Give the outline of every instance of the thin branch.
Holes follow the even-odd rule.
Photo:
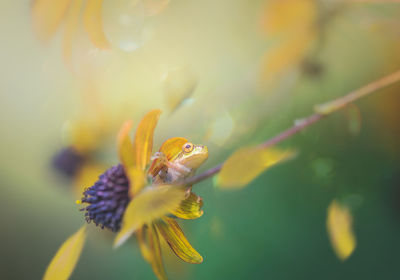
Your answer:
[[[272,146],[281,142],[286,139],[287,139],[311,125],[317,122],[323,118],[343,108],[351,103],[379,90],[394,84],[400,80],[400,70],[384,77],[356,90],[351,92],[346,95],[324,104],[315,106],[315,113],[303,119],[295,121],[294,125],[286,130],[280,133],[274,137],[260,144],[260,147],[265,148]],[[218,165],[213,167],[198,175],[191,177],[184,181],[179,185],[192,185],[198,183],[219,173],[224,163]]]

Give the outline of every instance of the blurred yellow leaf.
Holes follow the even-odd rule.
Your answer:
[[[153,142],[153,138],[154,130],[157,124],[161,111],[162,110],[156,109],[149,112],[143,117],[138,126],[136,132],[134,142],[135,159],[135,163],[141,170],[145,170],[146,167],[150,160],[152,152]]]
[[[306,29],[311,28],[317,16],[317,7],[315,1],[311,0],[271,0],[266,3],[263,9],[260,20],[260,24],[261,30],[269,35],[278,35],[283,33],[303,31]]]
[[[267,148],[267,149],[257,146],[253,147],[245,147],[238,150],[225,161],[217,179],[217,185],[223,188],[242,188],[248,184],[263,172],[269,168],[285,160],[293,158],[296,153],[291,150],[282,150],[274,148]]]
[[[279,44],[268,50],[264,55],[261,62],[261,80],[268,82],[273,82],[284,74],[292,68],[297,66],[301,61],[304,57],[309,49],[313,41],[315,33],[311,32],[304,32],[296,35],[285,40]]]
[[[127,207],[123,218],[122,227],[114,242],[115,247],[119,246],[128,239],[135,230],[139,229],[142,225],[147,224],[168,214],[179,207],[181,201],[185,199],[185,189],[175,186],[162,185],[155,187],[150,187],[145,189],[131,200]]]
[[[198,264],[203,262],[203,258],[191,245],[186,238],[183,232],[175,220],[171,218],[165,217],[162,221],[155,223],[157,230],[161,233],[168,244],[175,254],[184,261],[189,263]]]
[[[189,66],[185,66],[170,70],[162,78],[166,103],[168,108],[171,113],[175,111],[180,105],[192,95],[197,85],[197,78],[194,72]]]
[[[59,249],[47,268],[43,280],[55,280],[68,279],[72,273],[81,254],[86,238],[86,226],[83,226],[80,230],[66,240],[63,244]]]
[[[60,0],[56,1],[52,0],[35,0],[33,6],[32,10],[33,24],[34,30],[40,40],[47,41],[52,37],[59,27],[63,19],[71,1],[72,0]]]
[[[110,48],[110,45],[104,34],[103,30],[102,15],[102,6],[103,0],[87,0],[86,8],[85,8],[83,20],[85,28],[88,34],[91,41],[97,48],[102,49],[106,49]]]
[[[356,246],[356,241],[355,236],[353,232],[352,225],[352,217],[350,212],[348,208],[340,205],[334,200],[328,208],[327,221],[327,228],[331,243],[334,250],[339,259],[345,260],[351,255],[354,250]]]

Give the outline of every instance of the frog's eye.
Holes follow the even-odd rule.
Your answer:
[[[184,153],[190,153],[192,150],[193,152],[194,146],[192,143],[187,143],[185,144],[184,144],[182,149]]]

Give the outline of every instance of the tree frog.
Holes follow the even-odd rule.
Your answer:
[[[149,170],[149,174],[152,176],[154,184],[170,184],[184,179],[193,175],[196,170],[203,164],[208,157],[208,150],[206,146],[202,145],[196,145],[189,142],[184,138],[176,137],[168,140],[162,145],[159,151],[152,158],[153,162]]]

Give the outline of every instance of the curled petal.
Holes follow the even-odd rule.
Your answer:
[[[169,161],[176,157],[178,154],[182,152],[182,146],[189,141],[185,138],[181,137],[175,137],[167,140],[162,144],[159,150],[159,153],[165,156],[165,158],[160,156],[155,159],[152,164],[148,172],[153,176],[156,176],[163,166],[164,166],[165,160]]]
[[[161,233],[164,238],[176,255],[184,261],[190,263],[199,264],[197,263],[202,263],[203,259],[201,255],[192,247],[186,238],[178,224],[174,219],[165,217],[159,222],[155,223],[157,230]]]
[[[102,49],[107,49],[111,47],[103,32],[102,19],[101,12],[102,14],[102,6],[103,0],[87,0],[86,6],[83,19],[85,28],[88,34],[91,41],[97,48]]]
[[[165,280],[167,279],[165,271],[163,264],[161,253],[159,236],[158,235],[156,230],[153,224],[152,224],[150,225],[149,226],[148,233],[148,237],[151,251],[151,255],[152,257],[150,262],[154,272],[159,280]]]
[[[181,202],[185,197],[185,189],[174,186],[159,186],[155,188],[147,188],[132,199],[126,208],[122,223],[122,227],[115,240],[114,245],[116,247],[120,245],[129,238],[132,233],[144,225],[149,223],[166,215],[178,208]]]
[[[174,211],[171,212],[173,215],[179,218],[186,219],[195,219],[200,217],[203,215],[203,211],[201,208],[203,204],[203,201],[201,197],[196,195],[195,193],[191,192],[189,196],[189,197],[182,201],[178,209]]]
[[[350,212],[348,208],[340,205],[334,200],[330,205],[328,209],[327,222],[327,228],[331,243],[334,250],[339,259],[344,260],[348,258],[352,253],[356,246],[356,241],[355,236],[352,229],[352,217]]]
[[[70,4],[71,0],[60,0],[56,1],[52,0],[36,0],[33,5],[32,13],[33,19],[33,26],[36,33],[40,40],[47,41],[52,37],[59,27],[61,23]]]
[[[43,280],[49,280],[68,279],[72,273],[81,254],[86,238],[86,227],[84,226],[73,235],[67,239],[59,249],[47,268]]]
[[[238,150],[226,160],[217,179],[217,184],[223,188],[240,188],[245,186],[257,177],[263,172],[269,168],[283,161],[293,158],[296,153],[291,150],[282,150],[274,148],[268,148],[266,149],[258,146],[252,147],[245,147]]]

